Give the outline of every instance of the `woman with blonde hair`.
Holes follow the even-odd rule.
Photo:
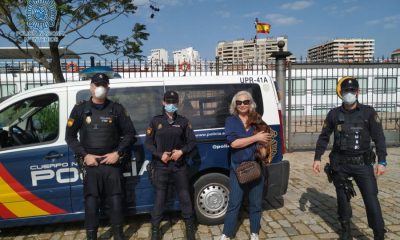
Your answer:
[[[230,191],[228,207],[224,223],[223,235],[220,238],[220,240],[226,240],[234,237],[239,213],[242,204],[244,193],[248,194],[249,200],[250,231],[251,229],[250,240],[259,240],[258,234],[260,229],[260,225],[262,210],[262,201],[264,177],[262,176],[258,179],[249,183],[241,184],[238,181],[235,170],[242,162],[254,160],[254,156],[256,148],[256,143],[267,143],[271,141],[271,134],[263,132],[254,134],[254,126],[248,124],[249,114],[255,111],[256,105],[251,94],[246,91],[240,91],[234,95],[230,107],[230,112],[232,115],[227,118],[225,122],[225,129],[227,140],[231,150],[230,185]]]

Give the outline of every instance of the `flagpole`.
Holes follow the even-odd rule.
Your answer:
[[[258,65],[258,61],[257,50],[257,28],[258,18],[256,18],[255,21],[255,25],[256,35],[255,35],[253,43],[255,44],[254,47],[255,49],[254,54],[255,52],[255,56],[254,58],[257,65]]]

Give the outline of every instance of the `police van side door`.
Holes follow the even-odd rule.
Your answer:
[[[31,220],[27,217],[48,216],[66,213],[71,210],[69,180],[70,176],[68,168],[68,151],[61,128],[61,119],[65,119],[64,112],[59,109],[66,109],[66,98],[65,87],[56,87],[49,90],[39,91],[24,95],[8,106],[4,106],[0,111],[1,132],[7,137],[1,138],[0,159],[0,220],[22,218],[24,224],[46,222],[46,217],[39,220]]]
[[[127,87],[117,85],[113,87],[114,90],[110,92],[110,98],[122,104],[131,118],[136,131],[136,136],[137,140],[133,146],[131,158],[124,166],[125,200],[130,211],[136,213],[148,212],[152,210],[154,202],[154,188],[149,179],[148,173],[146,168],[152,159],[152,155],[144,146],[146,130],[154,116],[162,114],[162,100],[164,93],[164,87],[162,82],[148,82],[131,84]]]

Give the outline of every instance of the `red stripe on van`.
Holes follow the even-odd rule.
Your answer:
[[[1,203],[0,204],[0,217],[4,219],[17,218],[17,216],[13,213]]]
[[[4,166],[0,162],[0,174],[6,183],[19,195],[26,200],[30,202],[45,211],[51,214],[57,214],[66,213],[66,211],[51,204],[36,196],[29,191],[23,186],[8,172]]]

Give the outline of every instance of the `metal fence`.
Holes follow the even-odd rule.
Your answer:
[[[288,78],[292,84],[287,84],[287,96],[288,146],[289,150],[300,149],[313,149],[319,133],[322,127],[325,118],[328,111],[334,107],[341,105],[341,101],[336,94],[336,84],[339,79],[344,76],[353,76],[358,79],[360,86],[360,93],[358,97],[359,102],[373,106],[380,116],[388,145],[398,145],[400,141],[400,63],[394,63],[343,64],[325,63],[326,64],[305,63],[296,63],[288,65]]]
[[[249,74],[271,72],[274,67],[272,62],[266,63],[250,62],[246,62],[231,64],[224,64],[218,61],[200,61],[192,63],[186,61],[176,64],[160,62],[147,62],[127,60],[125,61],[110,61],[104,60],[96,61],[76,59],[62,59],[61,68],[66,81],[80,81],[79,72],[91,66],[106,66],[111,67],[118,77],[125,78],[157,77],[172,76],[177,77],[191,75],[230,75],[238,73]],[[0,97],[2,97],[23,91],[35,87],[54,83],[54,79],[52,73],[43,66],[31,60],[24,60],[22,61],[10,61],[0,62],[0,80],[1,86],[0,93]]]
[[[371,105],[379,112],[385,132],[388,144],[400,144],[400,62],[384,61],[380,59],[373,63],[312,63],[308,62],[300,63],[287,62],[287,84],[286,88],[287,118],[287,145],[289,150],[302,149],[313,149],[327,112],[332,108],[340,105],[341,101],[336,95],[336,82],[343,76],[354,76],[359,80],[361,89],[359,99],[361,103]],[[172,76],[179,77],[191,75],[211,75],[256,74],[267,73],[275,80],[275,62],[244,62],[228,64],[218,61],[200,61],[195,63],[183,62],[176,64],[169,64],[161,62],[113,61],[73,60],[69,59],[62,62],[62,69],[66,81],[80,81],[79,71],[91,66],[110,66],[121,78],[157,77]],[[35,87],[55,83],[52,74],[42,66],[31,60],[0,62],[0,97],[2,97]]]

